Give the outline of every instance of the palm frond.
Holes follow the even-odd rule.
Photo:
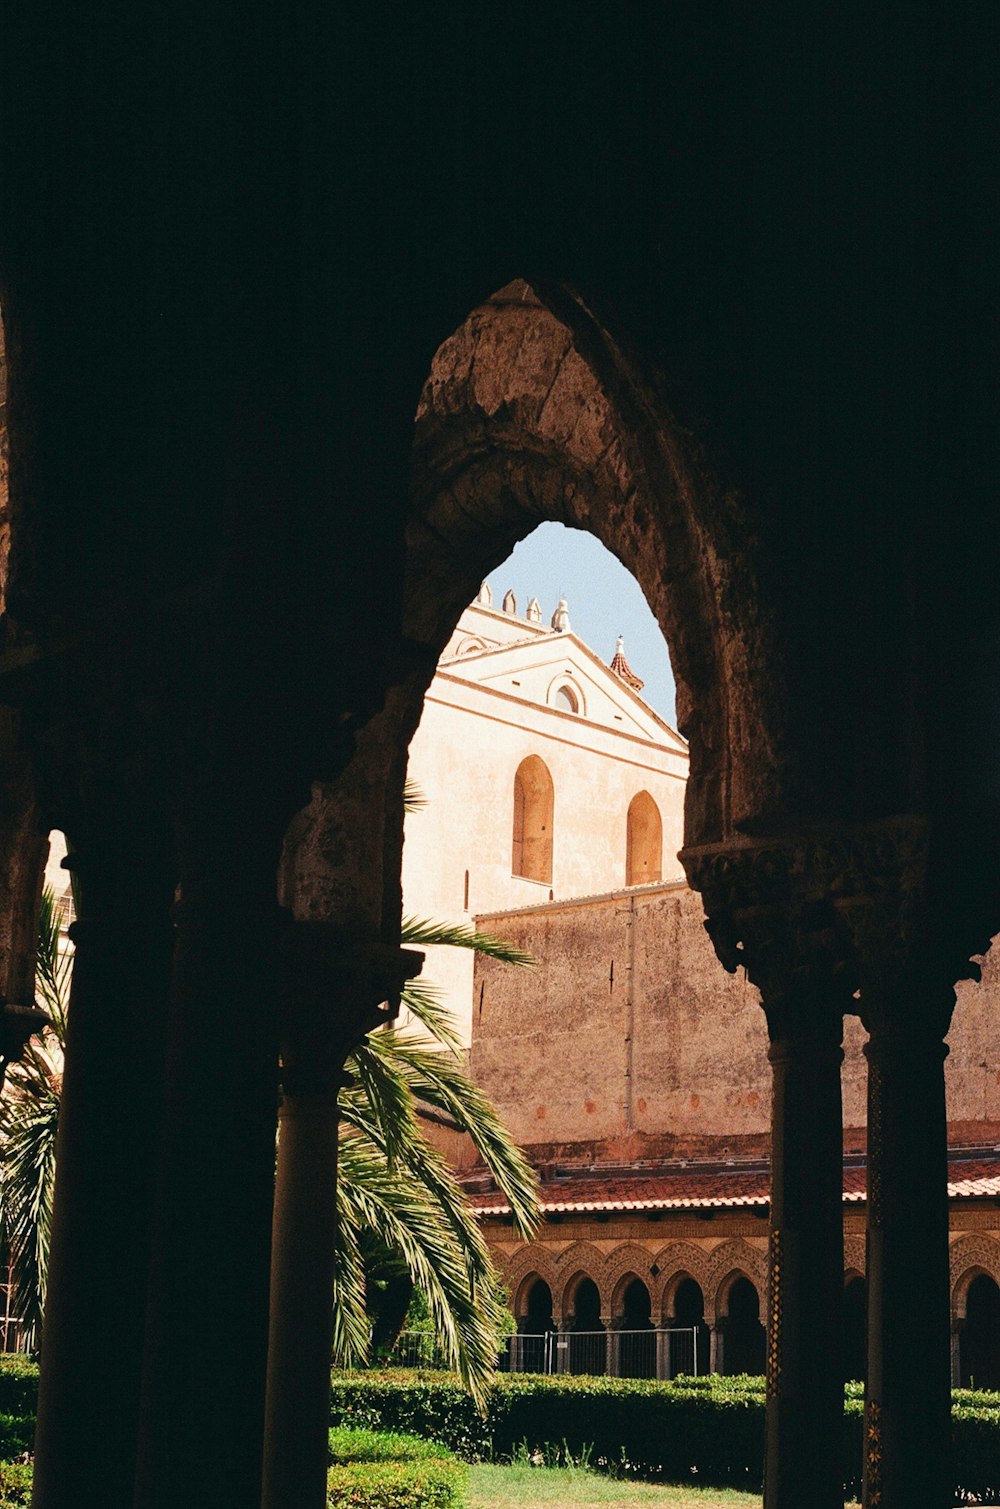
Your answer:
[[[3,1131],[3,1156],[0,1162],[0,1210],[4,1237],[10,1251],[13,1307],[28,1332],[36,1339],[40,1331],[46,1286],[55,1170],[56,1139],[59,1113],[59,1095],[51,1091],[37,1099],[27,1098],[6,1109]]]
[[[533,967],[536,962],[531,954],[515,945],[478,931],[467,924],[438,922],[423,918],[405,917],[402,922],[401,939],[403,946],[423,946],[440,945],[469,949],[493,959],[521,967]]]
[[[423,809],[427,804],[427,799],[421,787],[413,779],[407,779],[404,784],[403,796],[404,806],[404,812],[411,813]]]
[[[534,1234],[540,1218],[537,1178],[487,1096],[473,1083],[456,1058],[414,1038],[390,1029],[375,1035],[369,1045],[372,1052],[393,1065],[417,1100],[446,1113],[470,1138],[510,1207],[515,1228],[527,1240]]]
[[[458,1370],[480,1408],[485,1407],[486,1391],[494,1370],[500,1323],[500,1308],[491,1285],[484,1281],[491,1268],[470,1270],[468,1256],[426,1186],[389,1169],[380,1150],[354,1128],[344,1128],[340,1143],[341,1177],[338,1181],[338,1217],[345,1246],[351,1234],[367,1229],[401,1252],[410,1272],[427,1297],[439,1342],[449,1364]]]
[[[401,1003],[426,1032],[443,1047],[459,1055],[464,1050],[464,1040],[456,1028],[454,1016],[444,1003],[443,991],[429,981],[415,979],[407,982],[401,993]]]

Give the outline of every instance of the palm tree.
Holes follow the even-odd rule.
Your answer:
[[[0,1104],[0,1238],[10,1257],[12,1311],[20,1317],[28,1349],[38,1348],[45,1294],[55,1170],[56,1142],[61,1095],[67,1012],[73,953],[62,944],[61,930],[62,915],[53,890],[46,887],[41,898],[36,964],[36,1004],[49,1015],[50,1025],[28,1041],[21,1059],[9,1065]]]
[[[462,1070],[460,1041],[435,987],[421,980],[406,987],[402,1000],[421,1032],[385,1028],[364,1039],[348,1060],[348,1083],[340,1097],[341,1126],[338,1187],[339,1241],[334,1299],[336,1359],[344,1363],[366,1361],[372,1336],[373,1261],[403,1265],[410,1281],[426,1295],[442,1351],[480,1400],[493,1370],[504,1317],[497,1280],[483,1236],[446,1161],[425,1139],[420,1124],[421,1106],[446,1114],[470,1137],[511,1207],[515,1230],[530,1237],[538,1221],[535,1177],[486,1098]],[[21,1317],[31,1349],[38,1346],[45,1292],[68,999],[73,955],[61,945],[59,909],[53,891],[45,890],[41,905],[35,997],[52,1024],[29,1042],[22,1060],[10,1066],[0,1104],[0,1233],[10,1253],[14,1311]],[[523,952],[469,928],[409,919],[402,925],[404,945],[443,944],[473,949],[522,967],[533,962]]]
[[[372,1337],[372,1286],[365,1282],[365,1255],[385,1269],[395,1259],[426,1297],[444,1359],[459,1371],[474,1396],[481,1399],[494,1368],[505,1319],[498,1278],[479,1226],[443,1156],[430,1146],[420,1127],[420,1107],[445,1113],[469,1137],[510,1207],[515,1230],[527,1240],[538,1223],[537,1180],[489,1101],[465,1073],[460,1059],[462,1044],[434,986],[418,980],[405,987],[401,1001],[423,1033],[387,1028],[367,1036],[348,1059],[349,1084],[340,1094],[341,1125],[338,1188],[339,1239],[335,1310],[335,1357],[344,1364],[368,1360]],[[533,962],[523,951],[469,928],[407,918],[401,934],[405,946],[440,944],[468,948],[522,967]]]

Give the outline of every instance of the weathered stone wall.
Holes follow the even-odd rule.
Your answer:
[[[757,992],[743,975],[723,972],[704,930],[700,898],[683,886],[663,886],[480,918],[481,925],[531,951],[539,965],[531,974],[477,959],[474,988],[472,1068],[479,1085],[493,1098],[518,1139],[541,1156],[631,1158],[714,1155],[765,1150],[769,1127],[770,1089],[766,1027]],[[1000,1130],[1000,1057],[994,1025],[1000,1001],[1000,959],[987,955],[981,985],[960,984],[947,1064],[948,1110],[953,1144],[995,1140]],[[865,1032],[857,1018],[845,1023],[844,1102],[845,1146],[863,1150],[866,1096]]]

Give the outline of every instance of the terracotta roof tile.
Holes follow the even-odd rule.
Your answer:
[[[720,1208],[763,1207],[769,1202],[769,1171],[762,1165],[749,1169],[730,1168],[706,1170],[680,1168],[653,1174],[597,1174],[557,1179],[540,1185],[540,1202],[544,1213],[620,1212]],[[1000,1197],[1000,1156],[951,1160],[949,1167],[948,1195],[950,1199]],[[844,1168],[843,1201],[856,1204],[866,1200],[866,1167],[853,1165]],[[469,1194],[469,1203],[481,1216],[501,1216],[510,1211],[502,1196],[495,1192]]]

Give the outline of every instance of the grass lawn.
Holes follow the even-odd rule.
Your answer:
[[[634,1509],[761,1509],[761,1496],[734,1490],[682,1487],[616,1481],[605,1476],[579,1468],[545,1468],[516,1463],[512,1465],[479,1464],[470,1468],[469,1509],[518,1509],[522,1506],[536,1506],[540,1509],[587,1509],[591,1507]]]

